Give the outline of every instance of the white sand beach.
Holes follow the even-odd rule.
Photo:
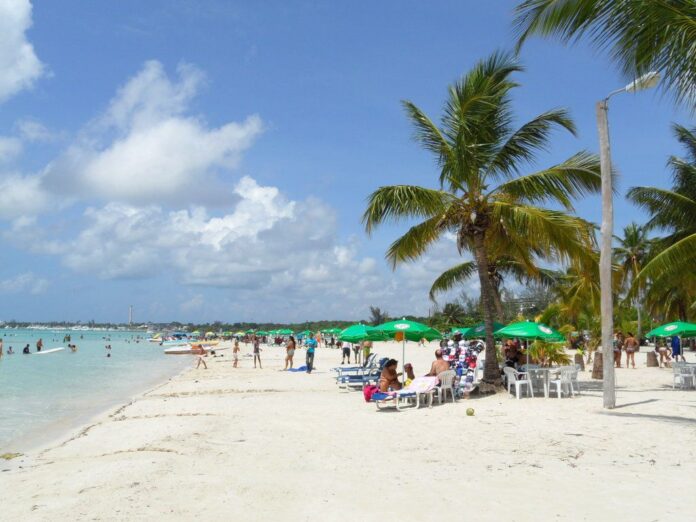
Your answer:
[[[618,409],[603,411],[599,384],[582,373],[582,395],[575,398],[518,400],[505,394],[401,412],[377,411],[374,405],[365,403],[360,392],[338,392],[330,371],[339,361],[338,350],[319,349],[314,374],[280,372],[282,349],[266,347],[263,352],[264,370],[254,370],[250,358],[244,356],[241,368],[233,368],[229,350],[224,357],[208,358],[209,370],[192,369],[46,447],[30,451],[12,462],[1,461],[0,485],[0,518],[4,521],[151,520],[423,521],[449,519],[542,521],[549,520],[577,520],[683,521],[695,519],[696,499],[690,490],[696,473],[696,391],[673,391],[671,369],[645,368],[645,354],[638,356],[639,369],[617,369]],[[433,350],[410,343],[406,355],[420,375],[428,370]],[[395,343],[376,343],[375,352],[401,359],[401,346]],[[297,350],[296,365],[303,363],[304,350]],[[475,407],[475,417],[465,416],[466,407]]]

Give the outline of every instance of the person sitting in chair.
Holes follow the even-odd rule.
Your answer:
[[[449,362],[443,359],[443,353],[441,349],[437,349],[435,352],[435,356],[436,360],[432,363],[430,371],[426,376],[436,376],[445,371],[449,370],[450,366]]]
[[[402,387],[399,378],[400,373],[397,373],[396,369],[398,364],[396,360],[390,358],[386,363],[381,373],[379,381],[379,391],[386,392],[390,390],[400,390]]]

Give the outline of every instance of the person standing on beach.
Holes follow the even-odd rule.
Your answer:
[[[346,342],[342,344],[342,360],[341,364],[345,364],[346,360],[347,357],[347,361],[349,365],[350,363],[351,349],[351,344],[350,342]]]
[[[632,364],[632,368],[635,369],[635,351],[639,350],[639,345],[638,341],[630,331],[627,337],[624,342],[625,349],[626,353],[626,368],[628,368],[630,363]]]
[[[672,356],[675,362],[679,360],[679,357],[681,357],[682,361],[685,362],[685,359],[682,352],[681,347],[681,342],[679,336],[673,336],[671,340]]]
[[[294,337],[290,336],[286,345],[286,351],[285,366],[283,370],[292,369],[293,367],[293,360],[296,347],[296,343]]]
[[[235,339],[233,351],[233,367],[238,368],[239,352],[240,352],[239,341],[238,339]]]
[[[259,368],[262,369],[260,355],[260,342],[259,338],[255,335],[254,334],[253,341],[253,350],[254,364],[254,368],[256,368],[256,363],[258,359]]]
[[[311,373],[313,369],[313,365],[315,350],[317,346],[317,341],[313,337],[309,336],[306,342],[307,351],[306,355],[306,359],[307,373]]]

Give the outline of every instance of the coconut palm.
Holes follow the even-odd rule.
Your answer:
[[[696,3],[692,0],[525,0],[516,9],[515,25],[519,34],[518,49],[530,35],[555,36],[564,42],[572,42],[586,37],[599,49],[608,50],[611,57],[628,77],[638,77],[652,70],[663,71],[665,86],[672,89],[676,98],[692,107],[695,101],[696,69]]]
[[[464,308],[458,303],[446,303],[442,309],[438,314],[442,325],[446,327],[451,327],[458,326],[462,324],[466,315]]]
[[[652,246],[652,242],[648,237],[648,229],[635,223],[632,223],[624,228],[623,237],[617,237],[618,246],[614,250],[615,262],[620,266],[621,280],[621,284],[624,289],[629,289],[632,283],[638,275],[642,267],[647,260]],[[644,280],[635,293],[635,298],[628,297],[632,300],[637,313],[637,338],[641,340],[642,330],[642,303],[644,286]]]
[[[448,233],[455,235],[458,252],[472,252],[479,278],[486,335],[486,364],[484,370],[484,390],[500,382],[493,335],[494,306],[492,286],[489,275],[489,247],[505,244],[511,256],[532,267],[534,260],[529,248],[531,242],[548,257],[564,258],[582,251],[580,245],[588,246],[593,239],[589,225],[564,211],[539,206],[547,202],[571,211],[573,198],[600,190],[599,163],[594,155],[581,152],[554,166],[530,174],[520,175],[521,170],[534,161],[537,152],[547,147],[553,127],[558,127],[574,133],[576,129],[565,110],[554,110],[546,112],[515,129],[513,125],[510,91],[518,85],[510,77],[522,69],[510,55],[497,53],[475,65],[470,72],[450,87],[439,127],[415,104],[405,101],[404,107],[415,128],[415,140],[436,156],[439,169],[439,188],[405,185],[380,187],[370,195],[363,221],[369,234],[382,223],[416,219],[420,221],[392,244],[387,252],[387,258],[394,267],[399,263],[417,259],[435,242]]]
[[[696,264],[696,128],[688,129],[680,125],[674,125],[673,129],[678,140],[687,150],[687,156],[683,158],[672,156],[667,162],[673,173],[673,186],[671,190],[651,187],[633,187],[626,196],[636,204],[649,212],[651,216],[646,225],[649,229],[658,229],[668,232],[665,237],[656,240],[654,257],[644,266],[635,279],[635,285],[650,281],[652,287],[672,287],[680,285],[679,281],[693,276],[693,268]]]
[[[503,321],[504,315],[504,310],[501,293],[505,280],[512,278],[522,284],[536,283],[546,288],[550,288],[554,284],[559,273],[549,269],[542,268],[505,256],[495,257],[490,254],[488,272],[493,290],[493,299],[498,321]],[[432,284],[429,294],[430,299],[434,301],[437,295],[451,290],[458,285],[462,285],[477,273],[477,266],[472,260],[454,266],[442,273]]]

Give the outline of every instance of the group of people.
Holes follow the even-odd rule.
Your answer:
[[[403,372],[397,372],[398,361],[394,359],[389,359],[385,364],[382,370],[378,383],[379,390],[383,392],[400,390],[402,387],[407,386],[416,378],[412,364],[408,363],[404,365],[404,370],[406,375],[402,386],[401,379]],[[451,367],[450,362],[444,359],[442,349],[435,350],[435,360],[432,362],[430,370],[425,376],[437,376],[443,372],[450,370]]]
[[[36,351],[40,353],[43,348],[43,343],[42,339],[39,339],[36,344]],[[22,354],[31,354],[30,345],[28,342],[22,350]],[[2,357],[4,353],[4,346],[3,348],[4,340],[0,337],[0,357]],[[11,355],[16,353],[11,345],[7,351],[7,355]]]
[[[253,335],[244,338],[244,342],[250,342],[252,346],[252,351],[254,368],[262,369],[261,352],[264,350],[260,347],[264,339],[260,336]],[[284,361],[285,363],[284,367],[281,371],[293,370],[294,366],[294,358],[298,343],[294,336],[290,335],[285,343],[285,348],[286,352]],[[309,336],[304,339],[304,345],[306,349],[306,372],[311,373],[314,369],[314,361],[315,351],[318,345],[317,341],[313,336]],[[239,367],[239,356],[241,352],[240,345],[240,341],[238,338],[234,340],[232,353],[233,357],[233,367]],[[198,354],[198,361],[197,368],[201,366],[207,367],[203,359],[204,353]]]
[[[361,343],[356,343],[344,342],[339,340],[336,344],[337,348],[341,350],[342,356],[341,364],[350,363],[351,351],[354,357],[354,364],[360,364],[369,357],[372,349],[372,341],[364,341]],[[360,359],[362,354],[362,360]]]

